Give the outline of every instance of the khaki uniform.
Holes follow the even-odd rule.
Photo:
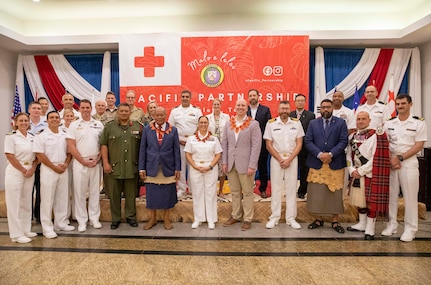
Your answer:
[[[134,106],[133,107],[131,110],[130,121],[142,122],[142,118],[143,118],[145,114],[143,110],[141,108]]]
[[[107,118],[107,122],[109,122],[115,120],[117,115],[117,110],[118,110],[115,106],[115,109],[112,110],[108,109],[107,108],[105,113]]]
[[[127,126],[120,126],[118,119],[108,123],[105,127],[100,138],[99,143],[108,147],[108,156],[113,172],[109,174],[110,180],[110,204],[111,208],[112,222],[117,222],[121,220],[121,193],[124,192],[126,198],[125,213],[127,219],[135,219],[136,213],[136,207],[135,203],[136,189],[138,177],[138,155],[139,151],[142,128],[138,122],[130,121]]]

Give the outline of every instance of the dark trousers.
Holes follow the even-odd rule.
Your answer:
[[[38,164],[34,174],[35,179],[34,180],[34,184],[32,196],[33,213],[33,217],[38,221],[40,221],[40,205],[41,201],[40,192],[40,168],[41,164]]]
[[[259,191],[262,192],[266,191],[266,190],[268,183],[268,152],[265,144],[263,144],[261,150],[258,162],[259,179],[260,181]]]
[[[303,155],[299,154],[301,155],[298,155],[298,166],[300,182],[300,185],[298,189],[298,196],[304,196],[307,192],[307,184],[308,186],[307,177],[309,172],[309,168],[306,166],[306,162],[307,154]]]
[[[135,201],[136,197],[136,192],[137,178],[129,179],[119,179],[111,178],[110,188],[111,192],[109,196],[110,196],[110,206],[111,212],[112,222],[117,222],[121,221],[121,203],[122,191],[125,195],[125,218],[136,220],[136,205]]]

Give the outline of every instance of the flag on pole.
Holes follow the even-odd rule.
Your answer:
[[[353,107],[353,109],[355,112],[358,107],[360,103],[359,95],[358,90],[358,88],[356,84],[354,96]]]
[[[21,106],[18,89],[18,88],[17,84],[15,90],[14,101],[11,116],[11,125],[14,126],[14,118],[17,114],[21,112]]]
[[[388,108],[391,114],[391,117],[395,117],[396,115],[395,102],[394,85],[393,74],[390,79],[388,93]]]

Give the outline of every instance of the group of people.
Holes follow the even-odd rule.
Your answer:
[[[29,106],[29,114],[21,113],[16,116],[14,130],[5,139],[5,153],[9,162],[6,171],[6,198],[11,241],[22,243],[28,242],[37,234],[31,231],[32,204],[35,218],[41,222],[43,234],[46,238],[55,238],[58,231],[71,231],[76,229],[69,223],[72,218],[78,222],[78,232],[85,232],[88,224],[101,229],[99,194],[102,187],[109,197],[112,218],[111,229],[116,230],[121,224],[121,197],[125,196],[125,218],[130,226],[137,227],[135,198],[142,182],[146,187],[146,205],[150,214],[144,229],[149,230],[158,224],[157,210],[164,210],[163,223],[166,230],[174,228],[169,218],[170,210],[188,192],[193,196],[194,230],[206,221],[209,229],[214,229],[217,221],[217,194],[222,194],[224,181],[227,175],[232,196],[232,216],[222,224],[227,227],[242,221],[241,230],[245,231],[251,229],[254,213],[254,193],[256,171],[260,182],[259,187],[262,198],[267,198],[268,175],[272,181],[271,214],[265,228],[275,228],[281,218],[281,197],[286,196],[285,223],[294,229],[302,228],[297,221],[297,199],[307,200],[307,209],[317,217],[307,228],[315,229],[324,225],[323,215],[332,215],[332,228],[339,233],[345,233],[337,218],[344,211],[342,190],[349,186],[352,205],[358,206],[359,222],[346,230],[365,232],[365,240],[373,239],[376,217],[389,217],[389,223],[381,235],[390,236],[397,231],[397,202],[400,186],[405,200],[405,228],[400,240],[409,241],[414,239],[417,228],[418,163],[416,157],[426,140],[426,126],[423,120],[410,114],[412,104],[410,95],[399,95],[396,99],[397,117],[386,121],[387,107],[376,100],[378,94],[375,86],[368,86],[365,93],[367,103],[358,108],[356,115],[342,104],[345,96],[339,91],[334,93],[333,100],[325,99],[320,104],[321,117],[315,119],[314,114],[305,110],[306,97],[300,94],[295,97],[295,110],[291,111],[290,101],[279,101],[278,116],[272,119],[270,109],[259,103],[259,92],[255,88],[248,91],[248,100],[240,99],[235,103],[235,115],[231,117],[221,111],[222,102],[218,99],[213,100],[213,112],[205,117],[199,108],[191,105],[192,92],[185,90],[181,92],[181,105],[171,110],[169,118],[166,109],[153,102],[147,104],[147,113],[135,105],[136,96],[134,90],[127,91],[125,102],[115,106],[115,94],[108,92],[105,99],[95,103],[96,113],[92,116],[92,103],[81,99],[78,112],[73,109],[73,95],[66,93],[62,99],[64,110],[47,112],[49,102],[32,102]],[[36,202],[32,202],[34,185],[36,190]],[[268,172],[268,154],[270,154],[270,176]]]

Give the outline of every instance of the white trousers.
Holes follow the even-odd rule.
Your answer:
[[[214,223],[218,221],[217,214],[217,191],[218,169],[217,165],[212,169],[205,173],[201,173],[197,170],[191,167],[189,169],[189,183],[194,190],[192,193],[193,203],[194,221],[203,222],[208,221],[208,223]],[[205,165],[209,165],[210,161],[209,163]]]
[[[34,180],[34,175],[26,179],[22,173],[10,164],[8,164],[5,173],[5,194],[7,209],[7,216],[10,238],[15,238],[26,235],[25,233],[31,232],[32,208],[32,195]],[[24,165],[23,167],[27,169],[31,169],[31,165]]]
[[[186,176],[188,164],[186,158],[185,159],[184,145],[180,145],[181,166],[181,173],[180,178],[177,183],[177,190],[178,196],[181,196],[186,193],[187,187],[187,178]],[[192,193],[191,185],[189,185],[189,193]]]
[[[281,216],[281,202],[283,194],[287,195],[286,196],[286,210],[285,217],[287,222],[290,219],[296,219],[297,213],[297,204],[296,200],[297,184],[297,176],[298,166],[297,157],[294,158],[290,164],[289,168],[283,169],[280,166],[279,162],[275,158],[271,157],[270,163],[271,175],[271,209],[272,213],[269,219],[274,219],[278,221]]]
[[[67,218],[73,217],[72,218],[72,219],[76,219],[75,215],[74,203],[74,199],[73,176],[73,158],[69,165],[67,170],[68,174],[68,194],[69,200],[67,210]]]
[[[390,183],[389,206],[389,225],[396,229],[398,224],[397,222],[398,200],[400,189],[400,185],[402,190],[404,200],[405,210],[404,218],[405,226],[404,232],[416,233],[418,229],[418,202],[419,180],[419,164],[416,155],[410,158],[401,162],[401,169],[395,170],[391,169],[390,174]]]
[[[74,192],[74,213],[79,225],[86,225],[89,219],[91,223],[99,222],[100,212],[100,167],[101,167],[100,163],[91,169],[87,167],[75,160],[73,164]],[[89,193],[88,204],[88,215],[87,212],[87,204],[86,197],[87,189]]]
[[[41,186],[41,200],[40,215],[43,234],[54,232],[54,227],[63,227],[67,225],[67,209],[69,200],[68,197],[68,174],[67,170],[61,174],[57,173],[50,168],[43,164],[41,164],[40,176]],[[52,223],[52,212],[54,212],[54,226]]]

